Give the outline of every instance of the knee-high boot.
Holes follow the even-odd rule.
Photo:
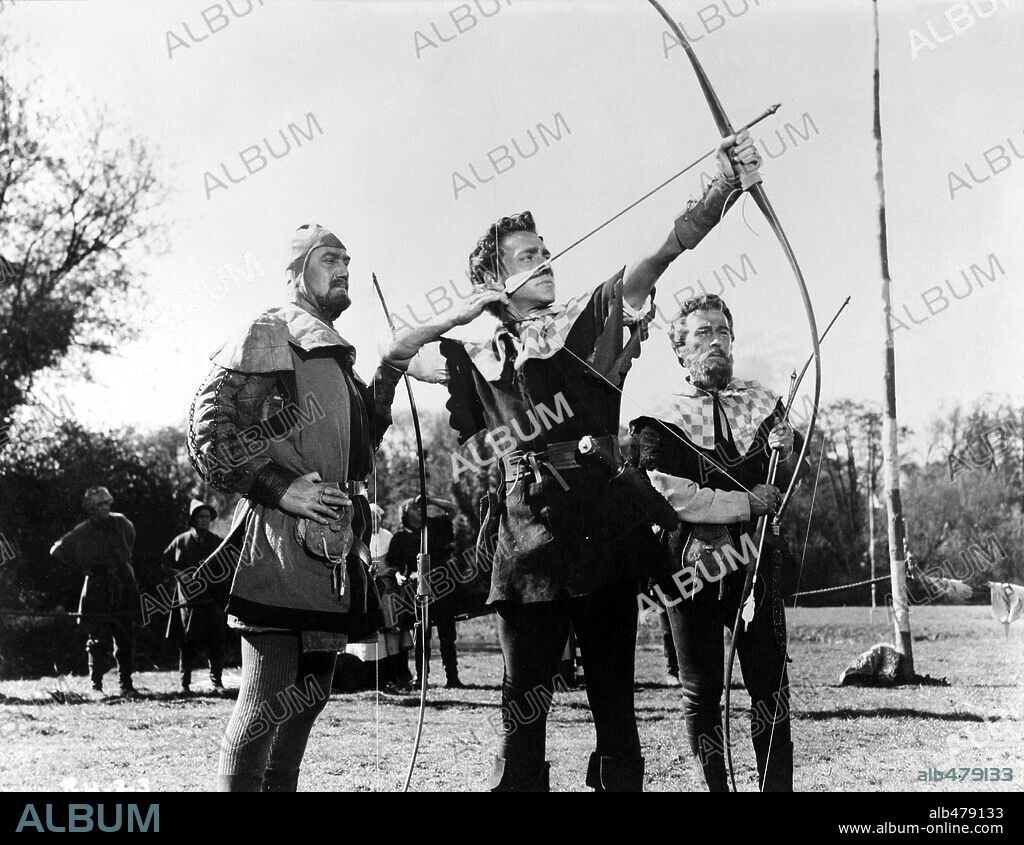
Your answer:
[[[596,752],[590,755],[585,783],[597,792],[642,792],[645,760],[642,756],[628,757],[618,757],[602,756]]]
[[[776,740],[770,747],[770,753],[767,742],[763,744],[755,743],[755,748],[760,788],[762,792],[793,792],[794,749],[791,740]]]
[[[299,775],[299,769],[288,771],[279,771],[268,768],[264,773],[261,792],[296,792]]]
[[[245,773],[247,774],[219,774],[217,777],[217,792],[261,792],[261,778],[257,775]]]
[[[550,763],[546,761],[536,764],[516,764],[505,758],[495,757],[491,775],[489,781],[489,791],[494,792],[550,792],[549,776]]]

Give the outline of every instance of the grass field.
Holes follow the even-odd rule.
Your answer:
[[[798,609],[789,613],[797,791],[1022,791],[1024,781],[1024,625],[1014,625],[1008,639],[985,607],[922,607],[913,611],[917,672],[949,680],[949,686],[926,685],[885,689],[839,687],[837,676],[850,659],[877,642],[891,639],[884,610],[877,611],[872,626],[865,608]],[[0,682],[0,790],[132,789],[200,791],[212,788],[219,742],[233,703],[204,692],[196,675],[198,696],[178,698],[175,672],[143,672],[135,677],[143,698],[137,701],[81,701],[89,682],[83,677],[70,678],[71,703],[58,703],[49,692],[59,686],[55,678]],[[460,625],[460,661],[467,690],[431,689],[414,790],[477,791],[483,789],[495,743],[492,723],[497,724],[501,661],[491,617]],[[335,695],[314,728],[300,784],[304,791],[391,790],[400,787],[412,744],[418,701],[363,693]],[[653,617],[641,628],[637,656],[636,704],[647,765],[647,788],[652,791],[690,791],[699,786],[686,750],[679,691],[662,684],[664,666],[658,622]],[[583,691],[557,695],[548,730],[552,790],[582,792],[585,766],[594,738]],[[735,688],[732,699],[737,780],[742,791],[757,789],[745,713],[749,702],[743,689]],[[919,770],[957,767],[1013,769],[1013,782],[917,782]],[[227,687],[238,687],[238,669],[225,672]]]

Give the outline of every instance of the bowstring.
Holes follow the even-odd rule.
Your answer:
[[[378,658],[375,662],[375,725],[376,729],[375,748],[375,787],[379,785],[380,775],[380,655],[379,651],[380,639],[380,633],[378,633],[378,642],[375,656]],[[385,636],[385,655],[387,650]],[[376,485],[376,474],[375,477],[374,475]]]
[[[708,457],[694,445],[666,425],[666,430],[695,454],[761,504],[768,504],[722,467]],[[575,354],[564,342],[561,347],[573,357],[644,413],[655,418],[659,416],[631,397],[590,364]],[[720,224],[731,206],[729,202],[733,193],[740,192],[745,200],[746,193],[741,186],[731,186],[718,221]],[[588,234],[547,260],[549,264],[561,257],[596,233],[602,226]],[[505,304],[505,309],[514,317],[513,324],[519,324],[535,319],[518,313],[510,304]],[[546,338],[550,329],[555,328],[553,324],[546,328],[541,327],[541,335]],[[496,249],[496,268],[502,266],[500,251]],[[496,247],[500,236],[495,224],[495,237]],[[644,330],[638,325],[637,331]],[[697,161],[708,157],[709,153]]]
[[[811,525],[825,449],[825,437],[822,433],[822,444],[819,453],[818,466],[815,475],[805,533],[805,538],[797,575],[797,589],[792,610],[796,610],[799,594],[799,588],[807,553]],[[765,772],[767,776],[770,763],[770,758],[778,714],[779,701],[787,664],[791,634],[787,627],[787,632],[778,686],[774,695],[774,707],[772,723],[765,763]],[[792,723],[792,692],[788,703],[789,717]],[[833,388],[836,383],[833,379]]]
[[[759,234],[753,227],[748,220],[746,215],[748,194],[744,193],[743,199],[741,205],[741,218],[747,228],[755,237],[760,238]]]
[[[378,659],[375,666],[374,679],[375,752],[375,776],[374,791],[379,791],[380,781],[380,688],[379,679],[380,663]],[[372,472],[374,483],[374,495],[373,504],[377,505],[379,494],[377,467],[377,455],[374,451],[372,467]],[[374,321],[371,330],[374,346],[378,345],[376,333],[376,321]],[[371,508],[371,536],[370,540],[371,548],[371,567],[373,562],[372,550],[373,538],[372,534],[373,524],[373,512]],[[376,403],[377,383],[374,379],[374,398]],[[379,658],[379,641],[380,635],[378,631],[378,637],[376,654]]]

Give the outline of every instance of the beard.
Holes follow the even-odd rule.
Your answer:
[[[693,385],[701,389],[711,391],[719,391],[725,388],[732,379],[733,369],[733,361],[731,356],[723,356],[712,354],[708,354],[699,359],[693,360],[686,364],[690,374],[690,380]]]
[[[350,306],[351,302],[347,289],[332,286],[325,294],[314,298],[315,303],[324,315],[332,322],[340,316]]]

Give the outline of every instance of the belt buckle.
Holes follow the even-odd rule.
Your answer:
[[[509,496],[518,484],[523,472],[524,465],[527,461],[527,453],[516,450],[503,458],[505,463],[506,475],[505,481],[506,485],[511,484],[507,492]]]
[[[569,486],[550,459],[548,452],[524,452],[518,459],[515,465],[516,469],[515,482],[512,491],[525,473],[524,463],[532,470],[534,482],[539,485],[543,480],[542,467],[546,467],[564,490],[568,490]]]

